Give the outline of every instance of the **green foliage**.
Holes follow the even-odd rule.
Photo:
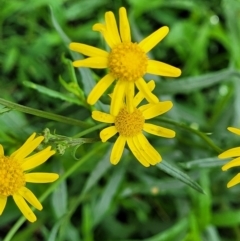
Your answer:
[[[236,169],[222,173],[221,166],[230,160],[220,160],[216,157],[220,152],[239,145],[239,137],[227,132],[227,126],[240,127],[240,20],[240,0],[215,0],[211,1],[189,0],[151,0],[124,0],[120,1],[100,0],[12,1],[0,0],[0,39],[1,92],[0,105],[0,141],[7,153],[11,153],[19,147],[30,133],[35,132],[45,134],[47,141],[43,146],[51,145],[59,153],[50,159],[41,170],[59,172],[60,179],[49,185],[34,185],[30,187],[43,204],[43,211],[35,211],[38,219],[34,225],[26,222],[10,198],[0,220],[0,240],[8,241],[12,240],[85,241],[203,241],[207,240],[216,241],[240,240],[239,185],[227,190],[226,184],[237,173]],[[139,164],[130,152],[126,149],[120,163],[116,166],[111,165],[109,161],[112,143],[99,143],[99,132],[105,125],[94,122],[91,117],[91,111],[95,108],[99,110],[107,109],[108,95],[104,95],[94,108],[86,103],[86,97],[92,88],[105,72],[91,70],[86,68],[74,69],[71,64],[72,60],[84,57],[69,51],[68,45],[71,41],[84,43],[105,49],[106,47],[100,35],[92,30],[92,25],[97,22],[102,22],[105,11],[112,10],[118,17],[118,9],[121,5],[127,8],[133,39],[138,42],[160,27],[166,25],[170,27],[170,33],[149,53],[149,57],[182,68],[182,77],[171,79],[147,75],[146,80],[155,79],[157,88],[153,91],[161,100],[171,100],[174,104],[173,109],[162,118],[156,118],[156,124],[176,130],[176,137],[171,140],[149,136],[150,141],[165,160],[156,166],[145,168]]]

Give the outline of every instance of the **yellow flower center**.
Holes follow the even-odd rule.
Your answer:
[[[122,80],[125,81],[135,81],[141,77],[146,73],[148,61],[147,55],[144,52],[138,45],[137,43],[128,42],[124,42],[119,44],[113,48],[112,49],[109,55],[108,64],[110,71],[116,79]]]
[[[125,137],[131,137],[135,136],[141,132],[142,131],[145,120],[140,110],[136,109],[131,113],[128,112],[126,108],[122,108],[117,116],[116,115],[115,122],[115,126],[120,135],[124,136]]]
[[[24,173],[20,165],[17,161],[10,157],[0,156],[0,195],[7,196],[9,196],[15,194],[19,189],[25,185],[25,178]]]

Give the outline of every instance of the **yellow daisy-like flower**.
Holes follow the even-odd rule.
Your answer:
[[[236,148],[232,148],[220,154],[218,157],[222,159],[227,158],[234,158],[232,157],[236,158],[232,160],[223,166],[222,169],[224,171],[228,170],[228,169],[233,167],[240,166],[240,147],[234,147]],[[240,173],[237,174],[237,175],[228,182],[227,187],[229,188],[240,183]],[[232,127],[228,127],[227,129],[231,132],[235,134],[240,135],[240,129]]]
[[[137,108],[138,104],[142,101],[144,97],[141,91],[132,99],[132,110],[130,110],[131,103],[128,103],[128,99],[126,99],[127,105],[122,104],[118,110],[117,115],[114,115],[110,110],[110,114],[98,111],[92,111],[92,118],[96,120],[101,122],[113,124],[113,125],[104,129],[100,133],[100,137],[102,142],[106,142],[111,137],[118,133],[119,135],[113,147],[110,158],[111,163],[115,165],[118,163],[121,157],[126,143],[134,155],[143,166],[148,167],[151,165],[154,165],[158,163],[162,160],[160,154],[156,151],[143,134],[143,131],[162,137],[171,138],[175,136],[175,132],[169,129],[144,122],[147,120],[162,114],[166,112],[171,109],[173,105],[171,101],[165,101],[152,104],[147,104]],[[151,92],[154,87],[154,81],[150,81],[147,86]]]
[[[82,60],[73,61],[73,67],[87,67],[100,69],[109,68],[109,73],[102,78],[96,85],[90,93],[86,101],[93,106],[111,84],[116,80],[118,80],[113,92],[111,104],[111,113],[117,115],[120,106],[124,97],[136,87],[143,93],[145,98],[151,103],[158,103],[158,98],[153,94],[149,90],[145,81],[142,77],[147,73],[164,76],[177,77],[181,75],[181,70],[177,68],[161,62],[149,59],[147,53],[165,37],[169,33],[169,28],[165,26],[157,30],[139,43],[133,43],[131,40],[130,28],[125,7],[121,7],[119,10],[119,29],[117,26],[114,14],[111,12],[105,12],[105,24],[98,23],[93,26],[93,30],[100,32],[111,49],[110,52],[104,51],[104,50],[80,43],[70,43],[70,49],[74,51],[79,52],[90,57]]]
[[[54,173],[27,173],[27,171],[36,167],[40,165],[46,161],[50,157],[56,153],[52,150],[50,146],[39,152],[30,156],[28,155],[36,149],[39,144],[43,141],[44,137],[40,136],[35,138],[36,134],[37,133],[33,133],[20,148],[13,153],[9,156],[5,156],[3,147],[0,144],[0,215],[1,215],[6,205],[8,196],[12,196],[16,204],[25,217],[31,222],[37,221],[35,215],[28,205],[27,202],[29,203],[37,209],[42,211],[42,205],[36,197],[26,186],[26,182],[35,183],[47,183],[52,182],[58,179],[59,175]]]

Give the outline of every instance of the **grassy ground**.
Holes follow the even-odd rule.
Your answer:
[[[106,0],[74,0],[34,1],[0,0],[1,9],[0,20],[0,64],[1,68],[0,89],[1,106],[0,113],[0,141],[8,154],[16,150],[32,132],[47,133],[49,129],[52,136],[46,145],[50,144],[59,152],[38,170],[60,172],[61,178],[53,184],[28,185],[41,200],[44,208],[41,212],[35,210],[38,220],[32,224],[25,220],[10,197],[0,220],[0,240],[9,241],[23,240],[110,241],[232,241],[240,240],[240,211],[239,207],[240,189],[238,185],[229,189],[225,186],[238,172],[238,167],[222,173],[221,166],[227,161],[216,158],[223,151],[239,145],[239,137],[227,131],[228,126],[240,127],[240,4],[240,0],[182,0],[159,1],[131,0],[114,1]],[[144,168],[127,149],[119,164],[115,166],[110,164],[109,157],[113,141],[102,143],[99,139],[99,131],[104,127],[91,119],[91,107],[85,103],[85,93],[89,93],[91,84],[104,75],[105,71],[83,69],[79,70],[71,68],[71,61],[78,57],[68,50],[68,45],[71,41],[84,43],[105,49],[105,44],[99,33],[92,31],[92,24],[103,21],[104,12],[111,10],[118,16],[118,7],[125,6],[128,12],[133,39],[138,42],[163,25],[169,26],[170,34],[150,52],[151,57],[182,69],[181,77],[174,79],[146,75],[146,80],[154,79],[157,83],[154,93],[164,100],[171,100],[174,104],[172,110],[162,118],[156,118],[155,123],[175,130],[177,135],[172,139],[159,138],[149,135],[149,140],[162,156],[164,161],[156,166]],[[2,99],[34,109],[27,109],[1,101]],[[107,94],[101,99],[101,103],[109,104]],[[42,115],[37,110],[45,111]],[[82,137],[95,139],[78,139]],[[70,120],[63,117],[74,118]]]

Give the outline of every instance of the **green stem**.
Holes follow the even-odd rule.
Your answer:
[[[67,170],[64,174],[60,176],[60,178],[56,181],[40,196],[39,201],[42,202],[53,192],[62,181],[66,179],[76,170],[81,166],[88,160],[91,158],[98,152],[103,148],[106,146],[104,145],[100,144],[95,145],[94,147],[94,151],[92,151],[85,155],[81,160],[77,162]],[[18,220],[12,227],[6,236],[3,240],[4,241],[10,241],[13,237],[14,235],[20,227],[24,222],[26,220],[24,216],[18,219]]]
[[[218,153],[221,153],[222,151],[222,149],[218,147],[218,146],[214,144],[212,140],[209,138],[203,133],[186,125],[183,123],[176,122],[168,119],[166,118],[160,118],[157,120],[174,125],[189,131],[192,132],[197,135],[207,143],[212,149]]]
[[[102,124],[98,124],[83,131],[75,135],[74,138],[81,137],[94,131],[100,129],[102,129],[108,125],[105,123],[100,123]]]
[[[28,107],[18,104],[8,101],[4,99],[0,98],[0,104],[10,109],[15,110],[28,114],[56,121],[67,124],[72,125],[83,127],[89,127],[92,125],[85,123],[85,122],[74,119],[51,113],[36,109]]]

